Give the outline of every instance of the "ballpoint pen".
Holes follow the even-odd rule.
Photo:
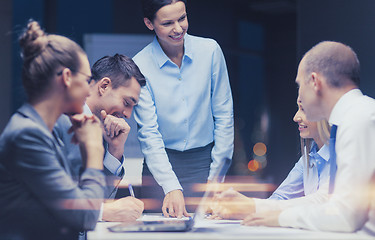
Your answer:
[[[134,197],[135,197],[134,191],[132,185],[130,184],[128,184],[128,188],[131,196]]]

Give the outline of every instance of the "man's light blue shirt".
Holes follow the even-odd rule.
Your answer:
[[[284,200],[296,198],[306,196],[313,193],[317,192],[318,189],[323,188],[327,188],[328,193],[329,171],[329,148],[327,145],[323,145],[321,149],[318,152],[316,143],[313,143],[311,150],[309,154],[310,158],[308,168],[306,165],[306,161],[303,155],[295,165],[286,178],[270,197],[269,199]]]
[[[209,179],[211,180],[222,163],[230,163],[233,153],[234,128],[232,95],[224,56],[217,42],[211,39],[197,37],[186,34],[184,45],[185,51],[180,68],[166,56],[156,38],[133,58],[147,80],[146,86],[142,88],[139,103],[135,108],[135,119],[139,125],[138,136],[147,164],[154,177],[165,193],[182,188],[169,162],[165,148],[183,151],[204,146],[212,142],[215,142],[211,155],[213,161],[210,168]]]

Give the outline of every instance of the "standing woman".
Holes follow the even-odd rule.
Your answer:
[[[225,165],[224,174],[229,167],[233,152],[233,140],[234,136],[233,121],[233,104],[226,64],[222,51],[215,40],[187,35],[188,23],[186,8],[186,0],[142,0],[142,4],[145,25],[156,35],[153,41],[135,56],[134,60],[145,76],[147,81],[146,87],[142,88],[139,103],[135,108],[135,118],[138,124],[138,136],[145,159],[143,171],[143,178],[142,197],[151,197],[163,200],[162,210],[165,216],[179,217],[188,215],[186,211],[184,197],[202,196],[192,191],[193,185],[197,183],[206,183],[217,176],[220,166]],[[162,188],[157,187],[159,192],[153,190],[152,184],[157,184]]]
[[[104,151],[102,143],[102,132],[99,121],[95,116],[75,115],[71,117],[73,126],[70,130],[74,133],[74,140],[80,147],[86,169],[80,177],[79,186],[72,180],[67,161],[62,150],[62,142],[53,134],[52,130],[57,119],[64,113],[71,114],[82,113],[82,108],[89,93],[89,83],[91,76],[90,67],[86,54],[78,44],[63,36],[45,34],[36,21],[30,21],[19,41],[22,49],[23,65],[22,73],[23,85],[28,97],[27,101],[11,118],[0,138],[0,239],[77,239],[80,231],[94,229],[97,221],[104,193],[105,180],[102,172]]]

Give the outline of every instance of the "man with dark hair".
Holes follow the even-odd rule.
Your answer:
[[[97,61],[93,66],[91,70],[93,76],[87,81],[90,81],[90,95],[87,99],[84,108],[84,113],[96,115],[103,122],[103,136],[105,148],[104,162],[104,171],[106,175],[107,184],[105,197],[110,199],[115,197],[117,186],[124,175],[124,147],[130,128],[124,118],[130,118],[133,108],[138,102],[141,86],[145,86],[145,79],[137,66],[132,59],[123,55],[117,54],[113,56],[106,56]],[[113,221],[118,221],[135,220],[142,214],[144,206],[143,202],[133,197],[127,197],[112,201],[108,201],[103,204],[102,213],[98,220]],[[68,133],[71,123],[68,115],[63,115],[58,121],[53,131],[64,141],[64,149],[66,152],[72,175],[78,177],[82,171],[82,160],[79,146],[72,143],[72,134]]]
[[[350,47],[338,42],[325,41],[318,44],[306,53],[300,63],[296,79],[299,89],[299,96],[302,106],[309,121],[328,120],[332,126],[330,144],[330,154],[332,162],[330,172],[330,198],[323,204],[308,205],[292,207],[281,212],[264,213],[251,215],[244,220],[244,225],[257,225],[278,226],[300,228],[315,230],[345,232],[354,232],[358,231],[371,235],[375,235],[375,198],[374,194],[375,160],[375,100],[362,94],[359,88],[359,81],[360,65],[355,53]]]

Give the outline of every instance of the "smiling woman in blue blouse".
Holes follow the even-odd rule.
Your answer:
[[[328,198],[329,168],[330,164],[329,155],[329,147],[325,144],[329,141],[330,128],[328,123],[325,119],[318,122],[311,122],[307,120],[299,99],[297,101],[298,109],[293,119],[298,125],[299,133],[300,131],[302,156],[279,187],[274,192],[269,199],[261,199],[249,198],[232,189],[223,192],[215,197],[211,207],[213,211],[213,218],[218,218],[243,219],[250,214],[268,211],[273,211],[280,210],[302,204],[323,202]],[[289,200],[287,201],[279,201],[281,200]]]
[[[324,120],[317,122],[310,122],[307,120],[299,100],[297,101],[298,109],[293,119],[297,123],[301,139],[301,150],[303,154],[292,170],[290,172],[287,177],[271,196],[270,199],[286,200],[305,196],[314,193],[321,188],[327,189],[329,176],[329,164],[328,165],[329,157],[329,147],[324,143],[328,142],[330,130],[328,122]]]
[[[205,183],[213,179],[221,165],[225,165],[224,173],[230,165],[233,152],[233,140],[234,136],[233,121],[233,104],[226,64],[222,51],[215,40],[188,35],[188,20],[186,10],[186,0],[142,0],[145,26],[156,33],[154,40],[133,58],[146,78],[147,84],[141,91],[139,104],[135,108],[135,118],[139,126],[138,136],[145,159],[143,174],[143,180],[142,197],[156,198],[163,202],[162,209],[165,216],[179,217],[188,215],[186,211],[184,197],[198,196],[191,189],[195,183]],[[156,180],[159,190],[155,190]]]

